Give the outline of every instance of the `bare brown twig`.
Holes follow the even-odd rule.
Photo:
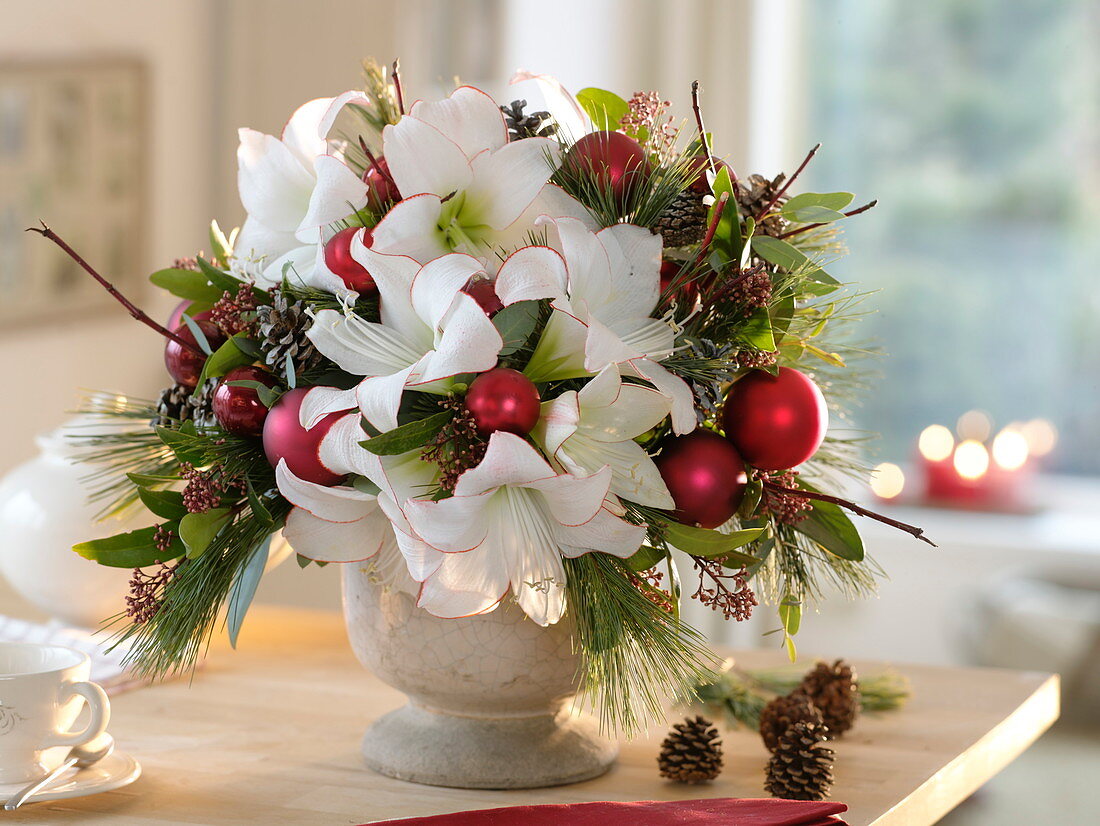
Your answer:
[[[403,91],[400,75],[399,60],[395,59],[392,65],[391,74],[391,78],[394,88],[399,111],[401,115],[406,115]]]
[[[713,175],[717,176],[717,170],[711,146],[710,146],[701,111],[700,98],[700,82],[696,79],[692,84],[691,89],[692,107],[700,137],[709,167]],[[732,166],[728,164],[733,192],[735,198],[739,197],[739,185],[736,173]]]
[[[778,238],[783,239],[824,226],[826,222],[814,223],[790,230],[778,236]],[[851,217],[862,213],[872,208],[877,205],[877,199],[860,207],[842,214],[846,217]]]
[[[821,147],[822,143],[818,143],[812,148],[799,166],[795,171],[786,181],[771,200],[760,212],[755,218],[758,224],[779,201],[787,191],[791,185],[803,171]]]
[[[42,222],[42,228],[31,227],[26,230],[40,234],[56,244],[99,283],[111,295],[125,307],[132,317],[148,326],[164,337],[177,343],[205,359],[206,355],[197,344],[190,342],[156,322],[126,297],[111,283],[102,276],[93,268],[46,224]]]
[[[858,515],[873,519],[908,533],[920,540],[934,547],[939,547],[924,535],[923,529],[869,510],[853,502],[839,497],[799,488],[789,488],[778,484],[770,480],[763,480],[764,487],[771,491],[782,494],[835,504]]]

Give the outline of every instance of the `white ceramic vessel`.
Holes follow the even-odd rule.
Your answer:
[[[75,420],[47,435],[38,438],[39,456],[13,469],[0,483],[0,571],[23,597],[56,620],[82,628],[93,628],[122,609],[131,571],[100,566],[73,553],[73,544],[139,527],[112,519],[97,524],[94,519],[101,506],[88,502],[89,489],[80,479],[89,472],[89,467],[75,463],[71,447],[64,435],[76,424]]]
[[[352,646],[360,661],[380,679],[408,696],[408,704],[374,721],[363,738],[362,749],[367,765],[382,774],[419,783],[466,788],[530,788],[578,782],[603,774],[617,757],[618,745],[600,735],[595,720],[571,710],[579,659],[572,649],[571,630],[566,621],[544,628],[533,623],[509,599],[489,614],[459,619],[439,619],[418,608],[409,593],[381,585],[366,566],[350,564],[342,567],[345,617]]]

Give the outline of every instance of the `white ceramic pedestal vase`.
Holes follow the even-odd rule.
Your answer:
[[[460,619],[439,619],[417,607],[410,594],[378,584],[364,565],[348,564],[343,567],[344,611],[350,639],[357,657],[375,676],[408,696],[408,704],[374,721],[363,738],[362,751],[368,767],[388,776],[425,784],[467,788],[502,789],[545,787],[582,781],[603,774],[617,757],[618,746],[600,735],[595,720],[571,710],[578,664],[566,621],[544,629],[531,621],[509,599],[490,614]]]

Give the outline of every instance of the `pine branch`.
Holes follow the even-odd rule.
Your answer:
[[[127,309],[131,316],[157,332],[164,337],[173,341],[205,359],[206,355],[197,345],[184,339],[155,321],[123,295],[112,283],[108,281],[94,269],[43,221],[41,228],[27,228],[27,232],[35,232],[47,238],[57,245],[100,284],[113,297]]]

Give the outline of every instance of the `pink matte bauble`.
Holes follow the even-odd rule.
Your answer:
[[[649,171],[649,167],[645,151],[636,140],[620,132],[599,131],[587,134],[577,141],[568,151],[563,166],[571,173],[592,177],[600,189],[610,188],[617,203],[621,206],[627,205],[632,190],[643,182]]]
[[[676,505],[675,516],[679,521],[707,528],[715,528],[725,523],[735,514],[743,498],[747,480],[744,463],[737,451],[726,439],[709,430],[698,429],[689,434],[664,441],[661,452],[654,460]]]
[[[401,196],[391,178],[387,161],[383,158],[379,158],[376,166],[371,166],[364,175],[364,180],[368,187],[368,206],[377,212],[385,212],[391,205],[399,200]]]
[[[369,229],[358,227],[349,227],[339,231],[326,242],[324,249],[324,258],[326,266],[350,288],[360,293],[371,293],[377,290],[374,280],[364,266],[352,257],[350,247],[357,232],[362,232],[364,245],[369,248],[374,244],[372,234]]]
[[[196,351],[168,338],[165,345],[164,360],[166,368],[171,377],[180,385],[191,388],[196,386],[207,357],[201,350]],[[199,319],[196,323],[205,336],[212,352],[217,350],[226,340],[226,336],[211,321]],[[189,327],[185,323],[177,326],[173,331],[180,338],[198,348],[197,342]]]
[[[256,389],[242,386],[234,386],[231,382],[244,381],[258,382],[270,387],[275,385],[276,381],[269,371],[257,366],[243,366],[233,369],[224,375],[215,390],[212,401],[213,412],[220,426],[226,431],[238,435],[253,436],[261,434],[269,411],[260,399]]]
[[[521,372],[508,368],[497,368],[478,375],[471,384],[464,401],[479,431],[486,435],[496,431],[505,431],[521,435],[529,433],[538,421],[540,413],[540,397],[535,384]]]
[[[737,381],[727,393],[722,416],[725,434],[751,466],[764,470],[785,470],[798,466],[813,456],[822,443],[828,427],[828,409],[823,395],[815,383],[799,371],[781,366],[776,377],[762,370],[754,370]]]
[[[504,307],[496,292],[494,281],[484,278],[474,278],[469,281],[463,289],[464,292],[474,298],[485,313],[491,318]]]
[[[319,454],[320,443],[331,428],[344,414],[338,411],[327,415],[311,429],[307,430],[299,423],[299,411],[307,388],[296,388],[285,393],[268,412],[263,428],[263,447],[269,463],[275,468],[281,459],[285,459],[289,470],[301,479],[321,485],[330,486],[339,484],[345,477],[330,470],[322,464]]]

